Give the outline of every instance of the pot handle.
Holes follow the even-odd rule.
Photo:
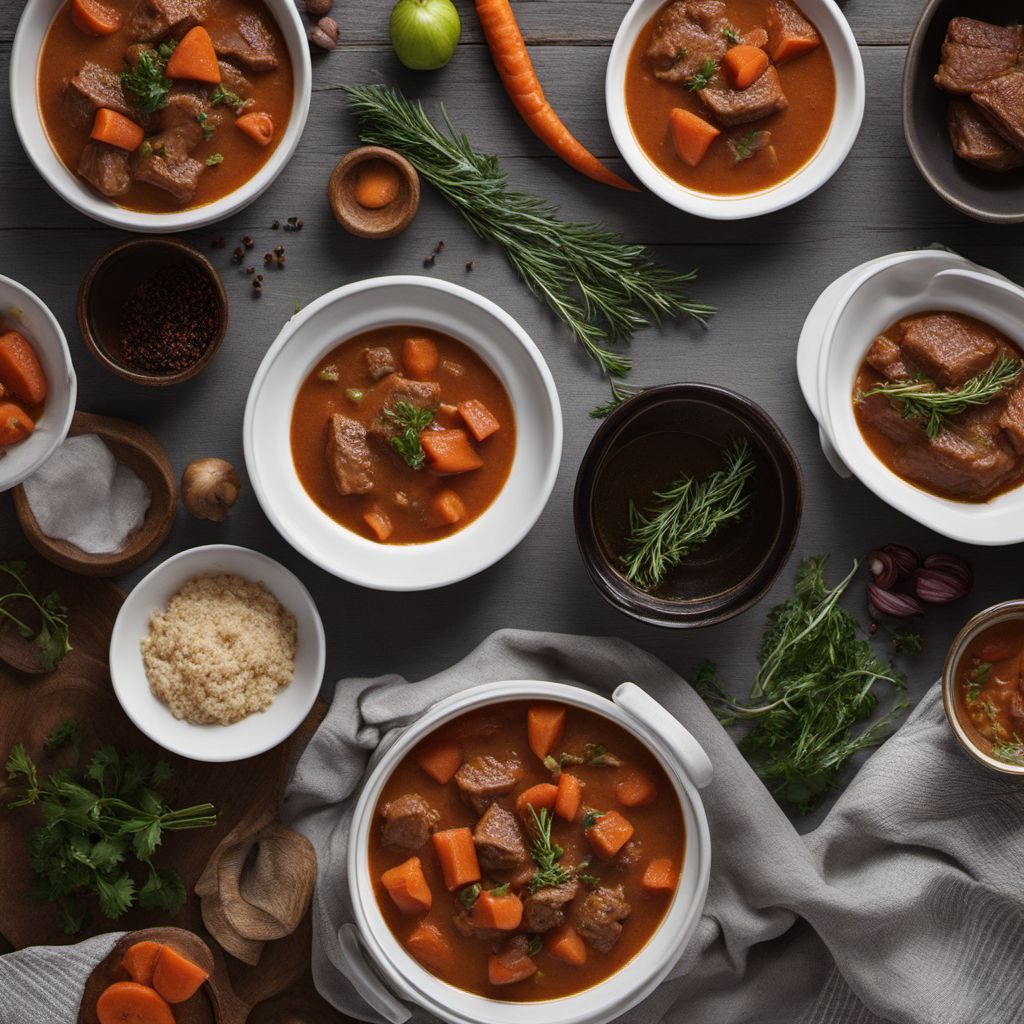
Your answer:
[[[614,691],[612,698],[615,704],[646,726],[667,746],[679,756],[690,779],[698,789],[704,789],[713,779],[713,766],[707,754],[688,730],[656,700],[633,682],[625,682]]]
[[[412,1016],[411,1010],[393,995],[369,964],[363,951],[356,927],[350,923],[344,923],[338,931],[339,949],[345,969],[346,976],[363,1000],[391,1024],[405,1024]]]

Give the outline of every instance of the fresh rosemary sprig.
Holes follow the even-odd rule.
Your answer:
[[[899,404],[904,418],[917,421],[923,426],[929,438],[934,438],[939,434],[948,418],[964,412],[971,407],[986,405],[1000,396],[1022,373],[1022,363],[1003,354],[987,370],[965,382],[959,389],[938,389],[934,382],[920,377],[881,384],[857,396],[859,402],[876,395],[882,395]]]
[[[741,38],[739,31],[733,25],[728,25],[722,29],[722,33],[727,41],[734,45],[740,44]]]
[[[627,539],[627,550],[619,559],[627,580],[644,589],[651,589],[663,581],[670,569],[678,566],[684,557],[706,542],[722,527],[740,517],[747,509],[751,498],[745,486],[756,467],[749,444],[742,438],[731,443],[724,456],[725,468],[714,472],[701,482],[686,474],[681,475],[663,490],[654,493],[652,503],[642,511],[630,502],[630,533]]]
[[[392,445],[409,467],[415,470],[422,468],[426,457],[420,439],[420,433],[434,420],[434,412],[429,409],[421,408],[406,400],[398,400],[394,405],[384,409],[383,414],[401,429],[391,440]]]
[[[590,417],[597,419],[603,419],[625,402],[639,394],[644,390],[642,386],[628,384],[611,377],[609,381],[612,398],[607,402],[591,410]]]
[[[534,892],[542,888],[555,887],[565,884],[572,877],[570,871],[558,864],[564,854],[562,847],[553,843],[551,838],[552,820],[550,812],[544,807],[538,813],[532,804],[527,804],[532,819],[533,829],[533,841],[531,847],[531,856],[538,867],[529,885],[530,891]]]
[[[670,318],[689,316],[705,326],[714,308],[690,299],[684,286],[695,278],[695,272],[681,274],[660,266],[646,247],[625,242],[620,235],[598,225],[562,221],[550,202],[511,189],[496,156],[476,153],[465,135],[456,130],[442,107],[446,135],[427,118],[421,104],[408,102],[400,93],[381,86],[348,86],[345,90],[363,142],[397,149],[449,201],[481,238],[499,243],[524,283],[569,327],[587,354],[611,377],[624,377],[632,367],[629,358],[606,347],[609,342],[629,340],[638,329]]]
[[[1012,740],[1000,740],[992,743],[992,755],[997,758],[1013,765],[1024,766],[1024,742],[1018,734],[1014,732]]]
[[[713,59],[706,58],[703,63],[701,69],[692,77],[686,83],[686,87],[692,92],[699,92],[706,88],[714,77],[718,69],[717,65]]]
[[[51,592],[38,599],[28,586],[24,577],[27,567],[23,561],[0,562],[0,573],[10,577],[13,582],[9,591],[0,595],[0,621],[5,619],[10,621],[21,637],[34,640],[39,648],[39,660],[42,667],[52,671],[71,649],[67,611],[57,592]],[[35,628],[7,607],[8,602],[14,602],[16,607],[18,601],[23,601],[34,607],[39,616],[39,626]],[[7,589],[0,584],[0,591]]]

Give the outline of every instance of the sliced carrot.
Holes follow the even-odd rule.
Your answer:
[[[142,941],[134,944],[127,949],[122,960],[122,965],[135,983],[152,986],[154,969],[159,955],[163,947],[161,943],[150,941]]]
[[[119,12],[104,5],[95,0],[72,0],[71,11],[71,19],[74,25],[85,34],[95,36],[104,36],[111,35],[119,29],[121,22],[121,16]]]
[[[28,414],[18,406],[12,403],[0,403],[0,446],[12,445],[23,440],[31,434],[35,428],[34,422]]]
[[[381,209],[391,204],[398,196],[401,186],[401,178],[396,167],[387,161],[379,158],[367,160],[360,164],[357,171],[353,192],[357,202],[366,209]]]
[[[191,998],[209,978],[209,974],[199,966],[188,959],[168,945],[164,945],[155,961],[152,986],[167,1003],[182,1003]]]
[[[458,411],[470,432],[478,443],[497,432],[500,428],[500,422],[480,400],[472,399],[458,405]]]
[[[650,861],[642,878],[642,884],[645,889],[653,891],[674,890],[676,883],[676,874],[672,862],[669,858],[658,858]]]
[[[620,803],[626,807],[638,807],[648,805],[656,799],[657,793],[656,785],[647,773],[640,769],[631,767],[623,769],[615,784],[616,796]]]
[[[441,785],[446,785],[451,780],[462,763],[462,753],[460,748],[457,744],[450,742],[436,742],[418,748],[416,759],[421,768],[432,778]]]
[[[422,863],[419,857],[413,856],[401,864],[386,871],[381,875],[381,883],[398,908],[405,913],[424,913],[430,910],[432,903],[432,894],[422,868]]]
[[[274,137],[275,128],[272,116],[263,112],[250,112],[242,115],[235,120],[235,125],[245,134],[262,146],[268,146]]]
[[[620,814],[615,809],[602,814],[591,827],[585,833],[588,841],[598,855],[605,859],[612,859],[631,837],[634,831],[633,826]]]
[[[435,832],[432,837],[433,844],[442,869],[447,889],[451,891],[480,880],[481,872],[470,828],[462,827]]]
[[[514,931],[519,928],[523,915],[523,904],[519,897],[511,892],[495,896],[492,891],[486,890],[480,893],[473,906],[471,916],[472,923],[475,927],[505,931]]]
[[[100,108],[96,112],[90,134],[90,138],[133,153],[144,141],[144,130],[128,117],[107,108]]]
[[[215,85],[221,82],[221,73],[215,49],[209,33],[201,25],[197,25],[185,34],[176,46],[167,63],[166,76],[171,79],[186,79]]]
[[[430,462],[430,470],[439,475],[454,475],[479,469],[483,464],[483,460],[472,446],[465,432],[457,429],[425,430],[420,435],[421,444]]]
[[[575,776],[567,772],[562,772],[558,780],[554,811],[557,815],[567,821],[573,821],[576,817],[580,806],[582,786],[580,780]]]
[[[566,713],[564,707],[548,704],[530,706],[527,713],[528,742],[533,753],[542,760],[547,757],[561,740],[564,730]]]
[[[434,973],[443,973],[454,969],[456,965],[454,950],[439,928],[435,925],[426,921],[420,921],[406,939],[406,946],[417,960]]]
[[[390,518],[378,505],[373,504],[363,513],[363,520],[373,533],[376,539],[382,543],[388,540],[393,531],[393,525]]]
[[[402,361],[407,372],[413,377],[421,380],[425,379],[435,372],[439,365],[439,353],[436,343],[431,339],[423,337],[409,337],[404,340]]]
[[[671,133],[676,151],[682,161],[691,166],[697,166],[705,155],[712,141],[720,135],[720,130],[690,111],[680,108],[673,108],[669,116]]]
[[[767,53],[759,47],[742,44],[730,48],[723,57],[722,63],[730,79],[734,89],[745,90],[756,82],[768,67],[769,61]]]
[[[537,813],[542,809],[553,810],[557,797],[557,787],[549,783],[539,783],[523,791],[516,799],[516,811],[525,818],[527,814],[527,804],[532,806]]]
[[[800,56],[820,46],[820,39],[814,28],[788,0],[773,0],[768,9],[765,20],[768,37],[768,54],[776,64],[781,64]]]
[[[587,958],[586,947],[582,938],[571,923],[567,922],[548,933],[545,939],[545,946],[548,954],[573,966],[579,967],[585,965]]]
[[[997,640],[986,643],[979,651],[978,655],[981,661],[995,663],[1015,657],[1021,649],[1020,643],[1007,640]]]
[[[503,950],[498,953],[490,955],[488,959],[488,979],[491,985],[499,986],[516,983],[527,979],[537,972],[537,966],[531,957],[517,945],[512,948]]]
[[[134,982],[117,982],[106,988],[96,1001],[96,1014],[100,1024],[175,1024],[175,1018],[169,1005],[154,989]]]
[[[43,369],[31,345],[21,334],[12,331],[0,334],[0,382],[17,397],[35,405],[45,400],[47,392],[47,383]]]
[[[450,489],[446,488],[433,497],[430,502],[426,515],[428,525],[435,527],[441,527],[454,524],[462,519],[466,513],[465,504],[457,493]]]

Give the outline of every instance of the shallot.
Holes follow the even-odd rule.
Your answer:
[[[904,618],[922,615],[924,610],[919,601],[911,595],[885,590],[870,581],[867,585],[867,590],[870,607],[878,613],[896,618]]]

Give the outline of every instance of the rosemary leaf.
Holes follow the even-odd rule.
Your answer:
[[[420,439],[420,433],[434,420],[434,411],[421,408],[406,400],[397,400],[395,404],[384,409],[383,414],[399,428],[399,433],[391,438],[391,443],[397,452],[410,468],[417,470],[423,467],[426,457]]]

